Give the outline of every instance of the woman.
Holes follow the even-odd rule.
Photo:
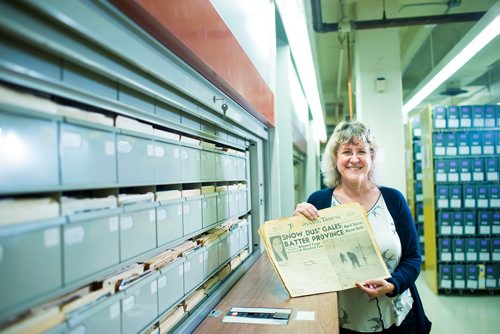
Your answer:
[[[318,210],[332,206],[353,202],[359,203],[366,209],[371,226],[381,250],[382,255],[392,277],[387,279],[373,279],[360,283],[356,283],[356,288],[338,292],[338,302],[340,333],[376,332],[381,333],[429,333],[431,324],[425,315],[415,284],[420,271],[421,259],[415,226],[408,206],[402,194],[394,189],[375,185],[374,177],[374,164],[378,149],[375,139],[368,128],[362,122],[341,122],[335,129],[327,144],[323,155],[321,168],[325,183],[329,188],[317,191],[310,195],[307,202],[298,204],[295,211],[296,215],[300,214],[311,220],[319,217]]]

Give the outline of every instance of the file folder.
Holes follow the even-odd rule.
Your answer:
[[[447,109],[447,127],[450,128],[458,128],[459,126],[460,112],[460,107],[458,106],[449,106]]]
[[[465,288],[466,273],[464,265],[454,265],[453,268],[453,287],[457,289],[461,289]]]
[[[457,134],[457,138],[458,154],[461,155],[470,155],[470,151],[469,132],[460,132]]]
[[[466,261],[477,261],[478,259],[479,246],[478,239],[474,238],[469,238],[471,239],[464,239],[466,240],[465,245],[465,255]]]
[[[475,211],[465,211],[463,212],[464,220],[464,234],[469,235],[475,235],[476,233],[476,215]]]
[[[461,106],[460,109],[460,127],[463,128],[470,128],[472,125],[472,107],[470,106]]]
[[[456,261],[464,261],[465,259],[465,239],[457,238],[459,239],[453,239],[453,260]]]
[[[479,270],[477,265],[467,265],[466,268],[467,273],[466,282],[466,287],[469,289],[478,289]]]
[[[441,238],[443,239],[439,239],[438,248],[439,260],[442,261],[452,261],[452,248],[451,239],[447,238]]]
[[[472,160],[470,159],[460,159],[459,162],[459,175],[460,181],[464,182],[468,182],[472,180]]]
[[[446,128],[447,126],[446,117],[447,119],[447,114],[446,107],[444,106],[435,106],[432,111],[433,125],[434,128]]]
[[[484,127],[485,125],[485,119],[484,108],[482,105],[472,106],[472,126],[475,127]]]

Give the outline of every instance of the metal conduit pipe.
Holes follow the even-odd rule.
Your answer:
[[[417,17],[413,17],[389,19],[372,20],[362,21],[356,21],[351,23],[353,28],[357,30],[381,28],[397,27],[419,25],[435,24],[461,22],[469,22],[478,20],[487,12],[472,12],[470,13],[464,13]],[[314,30],[319,33],[334,32],[339,30],[339,23],[326,23],[322,21],[321,0],[311,0],[313,21]]]

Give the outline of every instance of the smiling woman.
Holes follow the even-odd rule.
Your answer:
[[[362,122],[341,122],[335,129],[329,140],[322,158],[322,171],[326,184],[329,188],[317,191],[310,195],[307,202],[298,204],[295,211],[296,215],[302,215],[311,220],[319,216],[318,210],[333,206],[354,202],[361,204],[366,210],[370,224],[391,275],[388,279],[373,279],[356,283],[357,288],[338,292],[338,302],[340,333],[376,332],[381,333],[429,333],[431,324],[426,317],[416,288],[414,283],[420,272],[421,259],[415,227],[409,208],[402,194],[397,190],[377,185],[374,180],[374,163],[377,157],[378,145],[371,131]],[[356,247],[347,254],[353,265],[360,267],[356,254]]]

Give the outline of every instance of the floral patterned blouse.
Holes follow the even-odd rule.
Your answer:
[[[413,299],[409,290],[407,290],[400,294],[394,297],[381,296],[371,299],[357,288],[350,289],[338,292],[338,299],[339,323],[340,327],[360,332],[379,332],[392,326],[393,324],[400,325],[412,307]],[[396,231],[393,219],[388,210],[382,195],[380,195],[376,203],[368,212],[368,218],[376,239],[380,247],[380,251],[390,273],[394,271],[398,264],[401,256],[401,246],[400,239]],[[332,195],[332,207],[341,203]],[[344,265],[350,265],[348,260]]]

